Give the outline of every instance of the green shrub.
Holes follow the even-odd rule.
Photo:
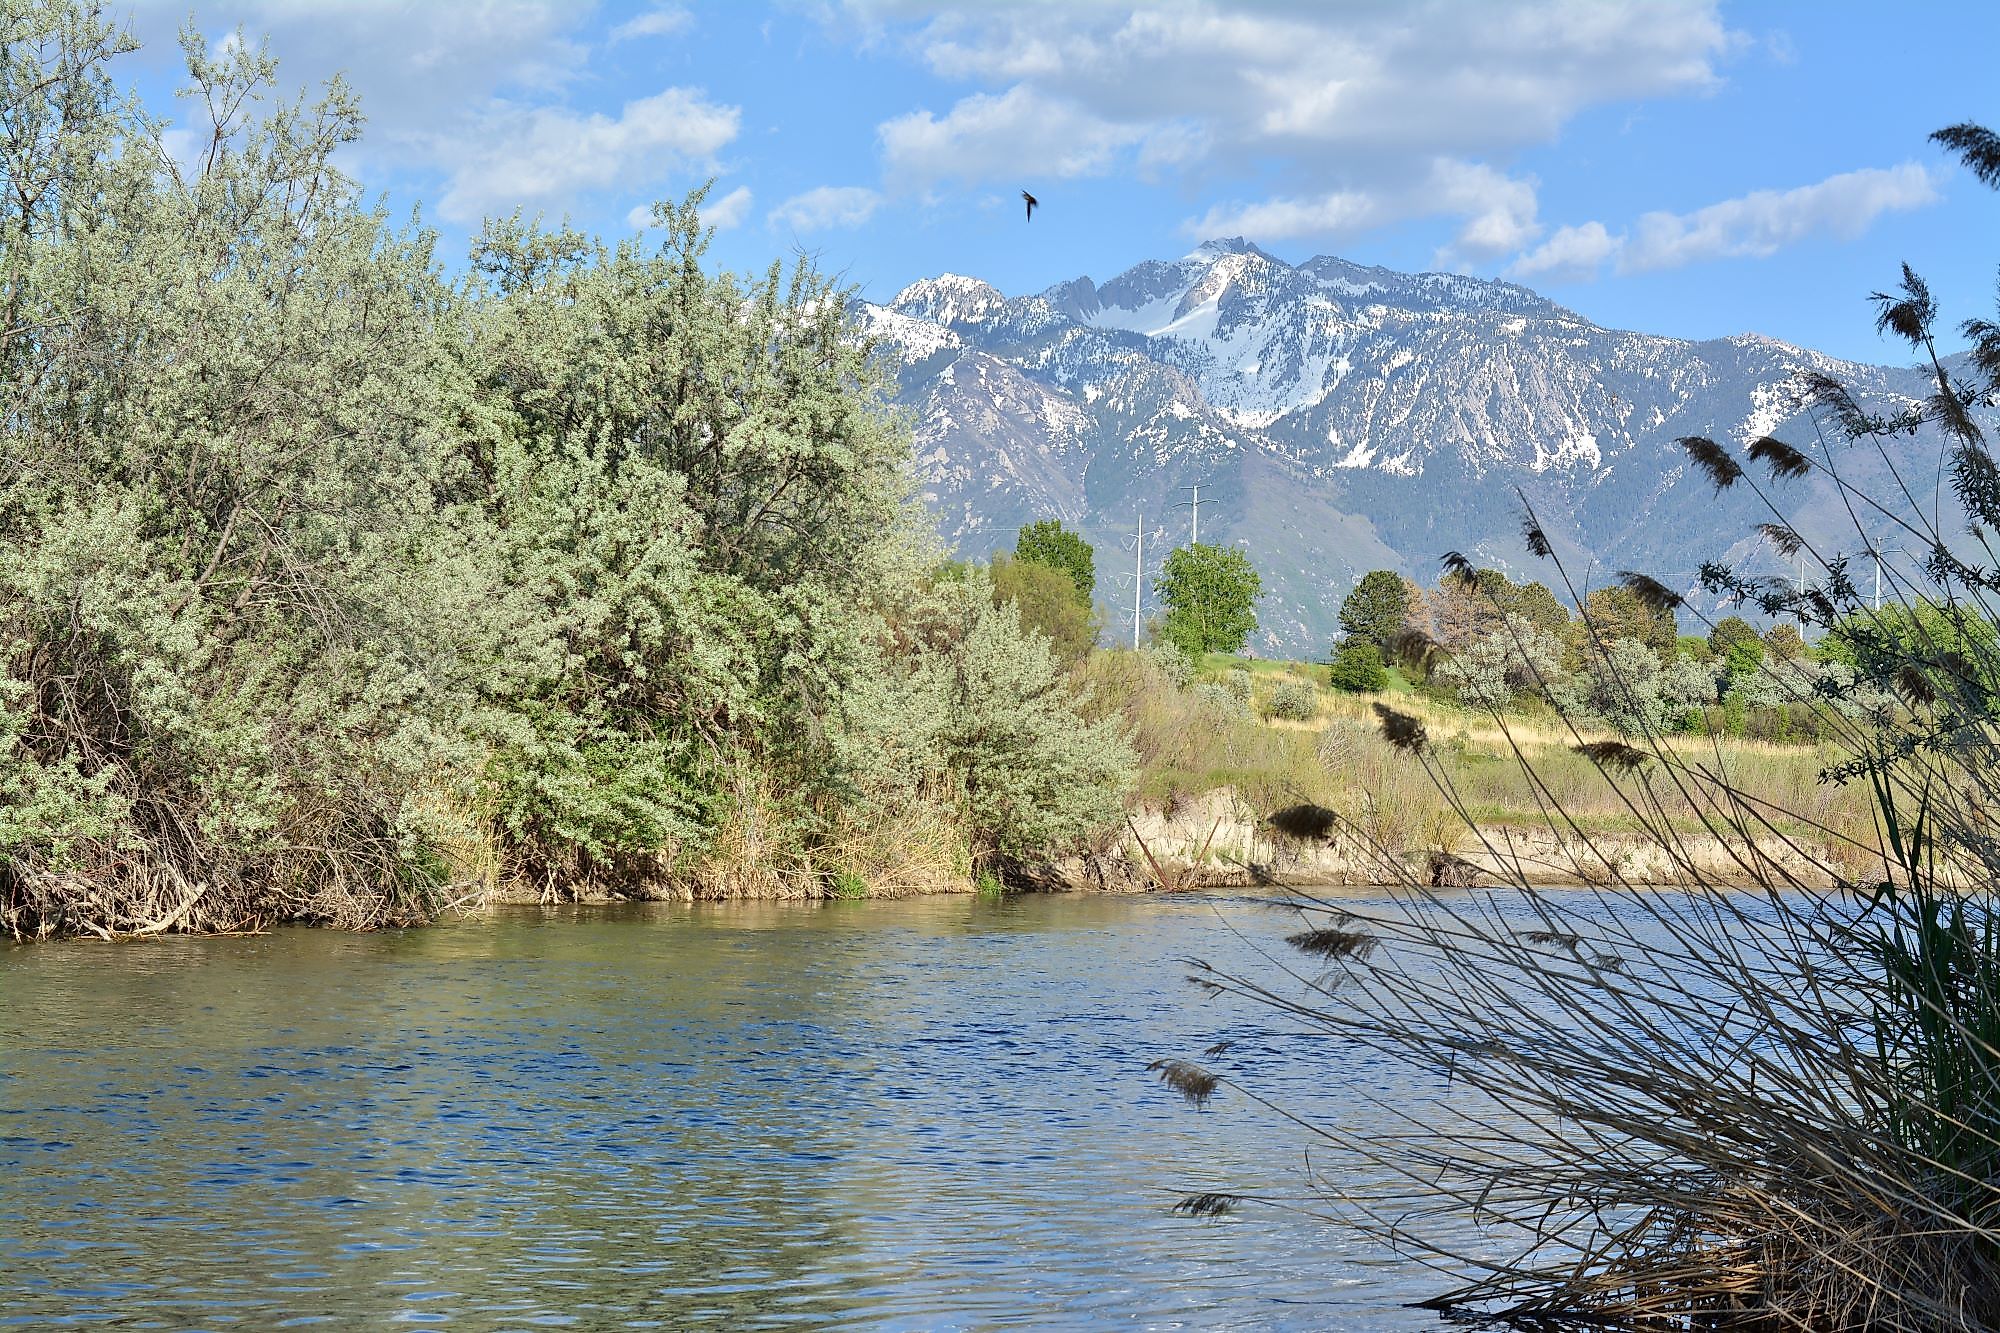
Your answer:
[[[1329,680],[1334,688],[1352,692],[1372,693],[1381,691],[1387,684],[1387,674],[1379,649],[1371,642],[1352,642],[1342,648],[1332,663]]]
[[[1221,684],[1213,682],[1203,682],[1194,686],[1191,692],[1192,697],[1203,710],[1218,718],[1247,718],[1251,715],[1247,700]]]
[[[1143,651],[1147,663],[1175,688],[1185,688],[1191,684],[1194,672],[1193,665],[1189,657],[1170,641],[1161,639],[1147,646]]]
[[[1266,717],[1305,722],[1317,716],[1319,705],[1318,692],[1310,683],[1285,678],[1277,684],[1265,706]]]

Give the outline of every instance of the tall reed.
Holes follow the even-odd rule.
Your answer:
[[[1585,889],[1540,891],[1517,876],[1459,894],[1402,882],[1378,911],[1301,899],[1292,939],[1312,965],[1251,976],[1198,968],[1199,983],[1277,1008],[1342,1049],[1376,1052],[1427,1079],[1433,1095],[1380,1109],[1395,1127],[1374,1133],[1334,1120],[1307,1123],[1340,1150],[1317,1183],[1344,1215],[1457,1276],[1433,1307],[1555,1328],[1585,1324],[1654,1329],[1983,1330],[2000,1327],[2000,854],[1992,811],[2000,807],[2000,577],[1988,534],[2000,527],[2000,478],[1975,411],[2000,395],[2000,325],[1975,320],[1967,362],[1950,363],[1935,347],[1936,301],[1907,267],[1899,290],[1877,296],[1880,327],[1909,341],[1933,380],[1921,403],[1868,403],[1816,372],[1799,376],[1806,447],[1761,436],[1740,452],[1703,437],[1680,443],[1716,488],[1752,487],[1772,514],[1762,533],[1788,557],[1804,552],[1824,573],[1805,587],[1712,564],[1701,570],[1704,589],[1796,621],[1855,662],[1856,680],[1840,701],[1822,681],[1793,700],[1820,710],[1838,745],[1820,778],[1867,793],[1867,826],[1823,803],[1787,808],[1745,783],[1717,742],[1700,748],[1654,734],[1604,739],[1558,715],[1574,755],[1653,847],[1682,869],[1679,890],[1633,884],[1573,813],[1578,799],[1504,715],[1492,721],[1551,828],[1595,871]],[[1862,598],[1833,549],[1788,520],[1784,488],[1811,477],[1881,563],[1887,606]],[[1421,718],[1382,705],[1382,729],[1482,841],[1492,840]],[[1966,125],[1936,135],[1990,184],[2000,184],[2000,137]],[[1691,850],[1694,836],[1719,840],[1752,888],[1722,890]],[[1257,1089],[1224,1069],[1184,1065],[1178,1079],[1211,1095]],[[1695,615],[1676,590],[1635,571],[1622,579],[1643,601]],[[1524,529],[1536,554],[1554,558],[1531,508]],[[1349,944],[1333,955],[1317,945],[1332,930]],[[1885,532],[1916,554],[1891,560]]]

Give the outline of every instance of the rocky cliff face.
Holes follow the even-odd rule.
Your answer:
[[[1886,410],[1926,392],[1917,372],[1847,363],[1754,334],[1700,343],[1602,328],[1520,286],[1453,275],[1396,273],[1323,256],[1293,267],[1240,240],[1219,240],[1175,262],[1146,261],[1099,285],[1087,277],[1012,299],[974,278],[946,275],[913,284],[886,306],[863,306],[861,319],[893,366],[899,404],[911,414],[925,494],[947,539],[973,555],[1011,545],[1015,526],[1053,515],[1079,527],[1099,546],[1100,598],[1130,623],[1131,534],[1147,526],[1149,560],[1190,535],[1189,488],[1200,483],[1202,539],[1245,547],[1266,579],[1258,648],[1304,656],[1326,652],[1340,600],[1367,569],[1392,568],[1431,583],[1440,553],[1456,548],[1520,577],[1555,578],[1520,542],[1522,496],[1533,505],[1578,582],[1637,567],[1687,589],[1702,559],[1764,560],[1750,529],[1772,515],[1747,487],[1717,497],[1673,441],[1697,433],[1740,446],[1765,433],[1817,452],[1820,436],[1797,402],[1800,372],[1832,374]],[[1853,552],[1860,545],[1827,486],[1787,493],[1803,528]],[[1864,482],[1884,480],[1880,458],[1837,443],[1834,458]],[[1934,441],[1912,440],[1905,464],[1928,477],[1938,454]]]

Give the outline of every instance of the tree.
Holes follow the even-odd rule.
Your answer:
[[[1779,658],[1790,660],[1809,656],[1809,649],[1796,625],[1788,621],[1776,623],[1764,636],[1764,643],[1769,653]]]
[[[1404,628],[1411,608],[1405,580],[1390,570],[1376,570],[1368,572],[1343,601],[1337,615],[1345,643],[1367,642],[1386,652]]]
[[[487,225],[465,281],[447,281],[430,233],[398,229],[335,164],[360,134],[360,109],[338,79],[316,101],[275,96],[275,63],[264,50],[183,35],[191,103],[211,119],[191,161],[107,72],[130,45],[88,0],[0,0],[0,669],[0,933],[232,930],[290,918],[363,926],[421,922],[488,868],[551,895],[664,883],[738,890],[757,876],[789,893],[841,869],[842,848],[897,843],[913,826],[954,842],[909,859],[942,869],[988,849],[1027,856],[1075,845],[1117,816],[1131,757],[1114,724],[1085,721],[1052,646],[1086,609],[1071,574],[1027,563],[998,602],[984,567],[939,576],[905,502],[909,444],[840,289],[806,262],[743,276],[707,268],[700,194],[654,207],[655,228],[619,243],[510,218]]]
[[[1678,631],[1675,617],[1671,610],[1655,611],[1635,593],[1621,584],[1594,589],[1585,597],[1583,622],[1572,634],[1580,649],[1590,637],[1605,646],[1622,639],[1633,639],[1645,645],[1661,657],[1671,657],[1677,649]]]
[[[1566,632],[1571,622],[1570,612],[1544,583],[1536,581],[1523,584],[1508,583],[1501,591],[1500,599],[1506,614],[1521,616],[1542,633],[1559,636]]]
[[[1256,623],[1254,605],[1260,594],[1261,580],[1246,554],[1236,548],[1196,543],[1170,552],[1154,590],[1166,608],[1161,627],[1163,636],[1190,656],[1213,651],[1240,652]]]
[[[1765,642],[1752,625],[1739,616],[1730,616],[1717,623],[1709,636],[1710,645],[1725,667],[1724,688],[1728,689],[1733,682],[1755,676],[1764,661]]]
[[[1034,562],[1063,571],[1072,581],[1077,597],[1086,608],[1092,604],[1094,593],[1094,550],[1079,534],[1064,527],[1060,520],[1047,519],[1023,527],[1017,537],[1015,556],[1018,561]]]
[[[1539,695],[1561,688],[1563,680],[1563,646],[1559,638],[1536,625],[1527,615],[1511,614],[1501,628],[1482,637],[1444,662],[1437,672],[1439,678],[1456,686],[1463,701],[1473,706],[1496,710],[1506,707],[1517,695],[1531,691]]]
[[[1333,661],[1330,674],[1330,682],[1334,688],[1352,692],[1372,693],[1382,691],[1387,686],[1387,675],[1380,650],[1371,641],[1357,640],[1343,646]]]
[[[1543,634],[1563,634],[1570,625],[1570,613],[1545,584],[1536,581],[1517,585],[1499,570],[1484,567],[1474,570],[1468,579],[1450,578],[1442,581],[1432,596],[1432,633],[1439,643],[1456,652],[1502,628],[1508,616],[1521,616]]]
[[[1010,601],[1017,609],[1022,629],[1043,635],[1050,643],[1058,660],[1067,667],[1082,659],[1097,640],[1099,627],[1090,607],[1077,599],[1075,585],[1066,571],[1033,560],[1012,559],[1002,555],[995,558],[991,567],[992,597],[996,606]]]
[[[1509,585],[1505,576],[1497,570],[1482,568],[1473,571],[1469,579],[1448,578],[1441,581],[1430,595],[1432,632],[1439,644],[1452,651],[1459,651],[1503,626],[1505,613],[1501,596]]]

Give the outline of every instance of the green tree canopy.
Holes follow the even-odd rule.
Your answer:
[[[1374,644],[1378,649],[1387,650],[1404,628],[1412,605],[1405,580],[1391,570],[1374,570],[1366,574],[1342,602],[1337,615],[1345,643],[1365,642]]]
[[[1677,650],[1678,628],[1673,611],[1655,611],[1629,589],[1620,584],[1593,589],[1585,598],[1584,615],[1588,631],[1601,643],[1607,645],[1623,639],[1634,639],[1650,648],[1661,657],[1671,658]],[[1572,632],[1579,645],[1583,642],[1577,631]]]
[[[1016,560],[1035,562],[1064,572],[1072,581],[1078,598],[1085,607],[1091,606],[1094,594],[1094,550],[1079,534],[1064,527],[1059,519],[1047,519],[1025,526],[1018,535],[1015,551]]]
[[[1380,650],[1370,641],[1357,639],[1344,645],[1334,657],[1330,674],[1330,682],[1335,688],[1352,692],[1379,692],[1387,686],[1387,675]]]
[[[1500,599],[1507,615],[1519,615],[1543,634],[1562,635],[1572,622],[1569,610],[1546,585],[1537,580],[1524,584],[1507,583],[1500,593]]]
[[[1754,675],[1764,661],[1765,643],[1755,628],[1740,616],[1730,616],[1717,623],[1709,636],[1710,646],[1725,665],[1728,678],[1733,680]]]
[[[1765,645],[1771,654],[1781,659],[1792,660],[1809,656],[1810,651],[1797,625],[1787,620],[1774,625],[1763,635]]]
[[[1166,609],[1161,628],[1163,636],[1190,656],[1213,651],[1239,652],[1256,626],[1254,607],[1260,594],[1261,580],[1246,554],[1236,548],[1196,543],[1170,552],[1154,589]]]
[[[1916,599],[1906,603],[1885,604],[1878,610],[1857,610],[1838,622],[1817,647],[1820,660],[1851,666],[1869,679],[1893,680],[1907,667],[1928,678],[1944,682],[1946,693],[1958,693],[1957,681],[1968,679],[2000,692],[2000,628],[1973,605]]]
[[[994,558],[991,569],[992,595],[995,605],[1012,602],[1017,608],[1022,629],[1040,634],[1050,642],[1058,660],[1066,666],[1081,660],[1097,640],[1099,627],[1091,609],[1077,598],[1075,586],[1065,571],[1037,561],[1009,558],[1003,554]]]
[[[1509,615],[1520,616],[1542,633],[1562,635],[1570,626],[1570,613],[1547,586],[1539,582],[1516,584],[1499,570],[1484,567],[1474,570],[1469,580],[1445,579],[1431,596],[1430,612],[1434,636],[1447,647],[1457,651],[1501,628]]]
[[[465,282],[447,281],[429,233],[397,229],[335,162],[360,135],[360,108],[337,79],[316,99],[277,96],[275,62],[261,49],[184,35],[188,102],[207,120],[188,161],[109,72],[131,43],[87,0],[0,0],[0,666],[0,932],[228,930],[296,917],[359,926],[423,921],[458,878],[495,873],[552,894],[662,882],[797,885],[846,870],[837,857],[896,857],[909,827],[957,841],[909,864],[1054,850],[1116,818],[1131,759],[1114,722],[1083,720],[1048,629],[1022,629],[1030,585],[1087,619],[1070,573],[1025,563],[1015,595],[996,598],[984,567],[938,578],[905,486],[910,449],[838,286],[805,262],[741,276],[707,266],[700,194],[656,206],[648,234],[614,242],[513,217],[483,228]]]

